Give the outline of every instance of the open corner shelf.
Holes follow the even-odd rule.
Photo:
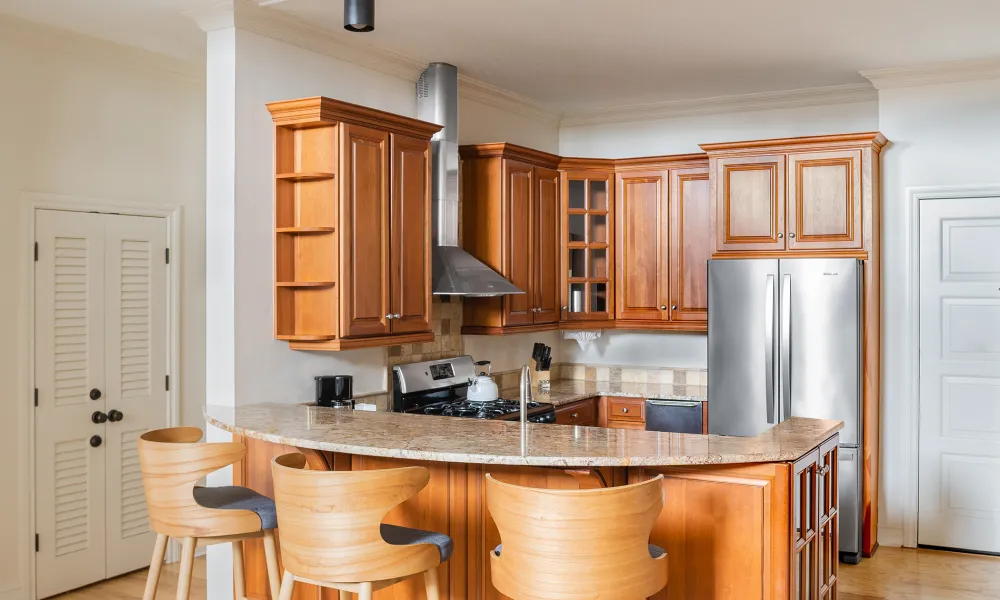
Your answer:
[[[327,180],[335,178],[335,174],[328,172],[292,172],[290,173],[278,173],[275,177],[279,180],[295,182]]]
[[[335,286],[335,282],[327,281],[320,281],[316,282],[275,282],[276,287],[291,288],[326,288]]]
[[[275,229],[276,232],[282,234],[298,234],[302,235],[331,233],[335,232],[335,227],[279,227]]]

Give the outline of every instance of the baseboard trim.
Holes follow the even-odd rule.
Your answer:
[[[880,546],[893,547],[903,547],[904,543],[903,527],[894,527],[880,526],[878,529],[878,538]]]
[[[26,590],[25,590],[19,586],[17,587],[9,588],[4,590],[0,590],[0,600],[27,600],[28,596]]]

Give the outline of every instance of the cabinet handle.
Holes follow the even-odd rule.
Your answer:
[[[794,239],[795,237],[795,233],[793,232],[794,233],[789,233],[789,238]]]
[[[677,305],[671,305],[671,310],[677,310]]]
[[[784,237],[783,234],[784,233],[778,233],[777,237],[780,239],[782,239]]]
[[[665,310],[667,309],[666,305],[661,305],[661,310]]]
[[[819,476],[824,476],[828,474],[832,468],[828,465],[823,465],[818,471]]]
[[[571,416],[571,418],[578,418],[578,413],[572,413]]]
[[[395,314],[393,314],[393,319],[397,319],[401,318],[401,314],[397,313]]]
[[[623,407],[622,409],[622,413],[628,413],[628,409],[627,407]]]
[[[385,315],[386,319],[390,319],[389,320],[393,319],[393,314],[390,313],[390,314]]]
[[[568,306],[563,306],[562,309],[563,311],[567,311],[568,310]]]

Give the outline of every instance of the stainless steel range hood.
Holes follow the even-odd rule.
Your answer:
[[[445,63],[432,63],[422,74],[417,84],[417,115],[419,119],[444,126],[431,140],[432,166],[432,231],[433,247],[432,292],[437,295],[489,296],[524,293],[489,267],[459,247],[458,174],[458,72],[455,66]]]

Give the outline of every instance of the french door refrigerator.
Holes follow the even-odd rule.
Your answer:
[[[839,466],[840,547],[841,560],[857,563],[860,558],[861,534],[861,443],[863,427],[861,404],[862,315],[861,300],[863,263],[855,259],[726,259],[708,260],[708,393],[709,433],[724,435],[753,436],[792,416],[839,420],[846,424],[840,433]]]

